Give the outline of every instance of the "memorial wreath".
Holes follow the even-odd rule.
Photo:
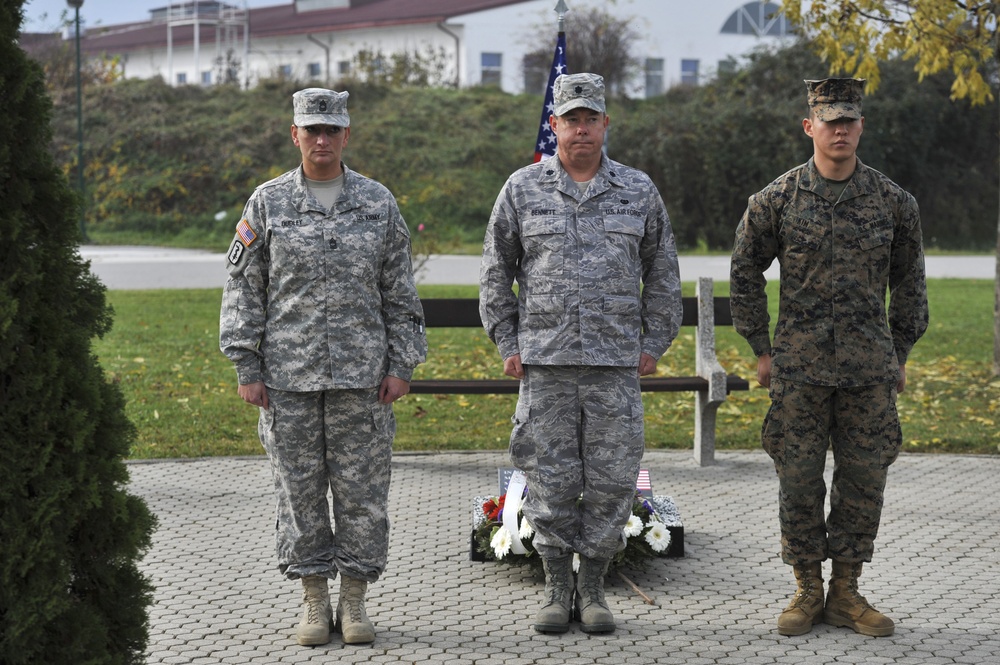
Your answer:
[[[512,565],[528,565],[541,572],[542,568],[541,558],[533,547],[534,531],[520,509],[517,515],[518,534],[514,534],[504,523],[503,514],[506,495],[486,499],[481,505],[481,514],[477,517],[473,536],[476,549],[487,560]],[[623,530],[626,546],[611,559],[609,570],[628,568],[642,569],[654,558],[665,555],[670,545],[671,537],[670,531],[659,514],[656,507],[657,497],[647,497],[637,491],[633,500],[631,514]],[[524,550],[523,555],[512,552],[514,538],[518,538]],[[575,554],[573,565],[576,571],[579,565],[579,555]]]

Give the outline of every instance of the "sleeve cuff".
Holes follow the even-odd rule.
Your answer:
[[[411,382],[414,371],[414,368],[395,366],[390,366],[387,374],[407,382]]]
[[[911,349],[904,349],[899,346],[895,346],[895,352],[898,364],[901,366],[905,366],[908,358],[909,350]]]
[[[748,342],[754,354],[758,357],[771,354],[772,349],[770,339],[768,333],[763,333],[748,338]]]
[[[259,368],[237,368],[238,381],[240,385],[246,385],[263,381],[263,377]]]

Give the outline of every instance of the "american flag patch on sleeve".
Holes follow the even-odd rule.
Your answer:
[[[245,245],[249,247],[253,243],[257,236],[244,218],[238,224],[236,228],[237,233]]]

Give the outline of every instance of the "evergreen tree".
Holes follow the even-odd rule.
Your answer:
[[[155,521],[142,500],[127,493],[128,472],[123,460],[135,435],[118,388],[107,381],[91,349],[91,340],[109,329],[112,319],[101,285],[78,254],[78,201],[49,154],[51,109],[40,68],[25,55],[15,42],[23,18],[21,1],[0,3],[0,142],[0,338],[0,661],[6,665],[33,664],[73,665],[142,663],[147,639],[147,610],[153,589],[136,564],[149,545]]]

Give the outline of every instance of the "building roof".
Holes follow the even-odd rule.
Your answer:
[[[20,32],[17,38],[18,43],[25,52],[33,57],[39,57],[41,54],[59,47],[64,43],[61,34],[57,32],[49,33],[42,33]]]
[[[351,7],[297,11],[295,3],[248,9],[250,40],[274,37],[443,22],[453,17],[521,3],[527,0],[366,0],[354,0]],[[89,53],[112,53],[151,48],[165,48],[167,43],[166,20],[159,20],[113,25],[87,29],[81,48]],[[171,42],[176,46],[186,46],[193,43],[193,24],[174,25]],[[199,42],[214,43],[216,32],[214,24],[205,21],[200,24]]]

